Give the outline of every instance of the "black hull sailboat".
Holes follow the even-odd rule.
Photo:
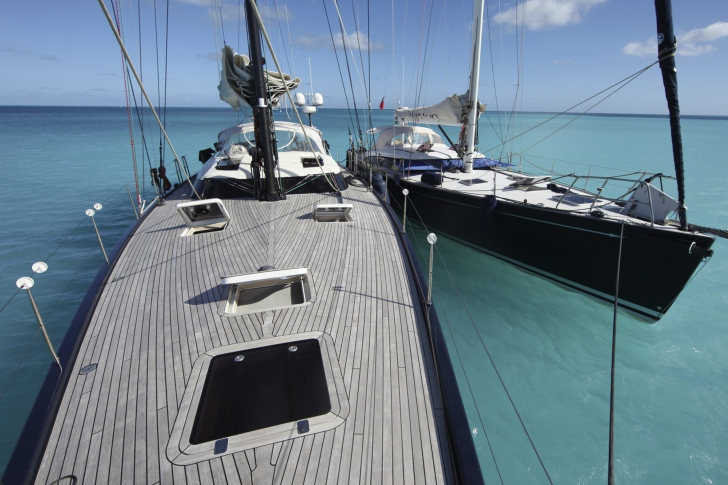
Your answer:
[[[429,229],[440,231],[464,243],[525,269],[606,301],[614,301],[614,285],[620,240],[621,222],[588,215],[577,215],[566,211],[495,199],[491,196],[481,197],[455,192],[448,192],[404,179],[391,179],[388,188],[394,207],[404,207],[403,189],[409,190],[408,204],[415,207]],[[715,238],[693,231],[681,231],[672,226],[658,227],[633,224],[624,224],[619,302],[622,307],[650,320],[657,320],[668,310],[708,253]]]
[[[349,158],[371,178],[374,171],[375,189],[385,186],[395,208],[401,211],[408,203],[425,225],[518,266],[603,300],[614,302],[620,243],[622,244],[621,275],[618,297],[620,306],[650,320],[658,320],[664,315],[704,261],[712,255],[713,238],[686,222],[684,176],[674,55],[677,46],[672,24],[670,0],[656,0],[658,52],[669,112],[676,177],[639,172],[617,177],[533,175],[514,171],[507,165],[493,163],[476,151],[479,62],[472,63],[469,95],[460,99],[464,111],[470,112],[459,121],[463,124],[459,144],[446,147],[430,128],[410,126],[378,127],[379,137],[369,150]],[[397,110],[402,120],[416,122],[430,118],[443,119],[442,103],[432,107]],[[474,18],[473,60],[479,60],[482,10],[476,6]],[[677,184],[677,200],[663,192],[663,179],[674,179]],[[589,181],[602,185],[595,191],[586,191]],[[612,197],[607,196],[606,184],[619,192]],[[390,152],[397,153],[397,159],[388,158]]]

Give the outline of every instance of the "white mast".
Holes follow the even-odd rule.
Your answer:
[[[466,133],[466,141],[465,152],[463,156],[464,170],[467,173],[472,172],[474,147],[478,116],[478,105],[477,107],[480,62],[482,35],[483,5],[483,0],[474,0],[473,27],[473,44],[471,64],[471,72],[469,93],[470,99],[470,108],[467,128]]]

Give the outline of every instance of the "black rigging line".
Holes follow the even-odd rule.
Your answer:
[[[486,152],[497,148],[503,144],[510,142],[543,125],[581,105],[621,84],[624,86],[621,86],[587,110],[588,111],[614,94],[619,90],[658,63],[658,60],[608,87],[599,92],[564,110],[558,113],[538,124],[504,141],[499,144],[489,148]],[[541,142],[580,117],[586,112],[579,114],[576,118],[546,137],[530,147],[521,152],[524,153],[537,144]]]
[[[608,485],[614,485],[614,415],[615,393],[615,378],[616,356],[617,317],[618,313],[619,287],[623,243],[624,221],[622,221],[621,226],[617,267],[615,290],[612,335],[610,392],[609,440],[608,455]]]
[[[220,27],[223,39],[224,46],[225,45],[227,45],[226,42],[224,30],[223,20],[223,16],[221,8],[221,4],[220,0],[217,0],[218,12],[220,20]]]
[[[442,308],[447,325],[447,329],[450,335],[464,376],[482,429],[501,484],[503,484],[503,481],[486,428],[471,385],[458,347],[450,323],[447,312],[443,306]],[[446,265],[441,253],[438,248],[438,256],[442,262],[454,287],[457,291],[454,281]],[[418,239],[412,238],[416,243],[421,254],[425,254]],[[390,199],[397,205],[401,212],[402,208],[395,199]],[[420,221],[425,229],[428,230],[421,219]]]
[[[552,481],[536,447],[532,440],[528,431],[503,380],[480,333],[475,325],[473,318],[464,302],[462,296],[457,288],[453,283],[455,289],[473,327],[477,334],[482,346],[485,351],[498,378],[525,433],[533,449],[550,484],[553,485]],[[427,228],[419,212],[414,204],[411,204],[420,222],[427,231]]]
[[[343,75],[340,62],[338,57],[338,53],[336,49],[336,44],[334,40],[333,32],[331,27],[327,9],[326,6],[326,0],[322,0],[324,7],[325,12],[332,42],[332,46],[334,51],[337,63],[337,67],[339,72],[343,90],[351,123],[351,127],[349,133],[351,136],[351,132],[355,124],[353,118]],[[346,56],[345,47],[344,49],[344,53]]]

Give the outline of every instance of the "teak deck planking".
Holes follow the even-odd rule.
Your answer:
[[[232,219],[223,231],[180,237],[185,226],[173,205],[188,198],[182,188],[143,220],[113,268],[87,329],[35,481],[42,485],[73,474],[80,483],[226,483],[238,484],[349,483],[443,483],[452,477],[444,434],[444,418],[431,354],[411,272],[396,230],[374,194],[354,185],[339,196],[327,194],[292,195],[285,201],[267,203],[246,199],[223,201]],[[321,330],[332,336],[351,408],[345,422],[336,428],[186,466],[171,465],[166,456],[166,448],[194,362],[203,352],[216,347],[265,338],[272,328],[272,336]],[[283,268],[307,267],[312,274],[315,300],[306,306],[233,317],[220,316],[218,310],[225,293],[220,276],[253,273],[266,264]],[[352,203],[353,223],[315,223],[311,214],[316,203]],[[81,368],[95,362],[99,368],[84,376],[78,373]]]

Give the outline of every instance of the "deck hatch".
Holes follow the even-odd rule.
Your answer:
[[[188,465],[208,460],[220,455],[234,453],[295,438],[305,434],[328,431],[343,423],[349,412],[348,400],[333,338],[324,332],[304,332],[214,348],[201,355],[194,363],[167,446],[167,459],[176,465]]]
[[[313,217],[316,222],[350,222],[354,219],[351,216],[351,212],[353,208],[353,204],[319,204],[315,206],[313,213]]]
[[[196,234],[223,230],[229,222],[230,218],[224,206],[223,202],[219,199],[206,199],[204,200],[193,201],[176,204],[176,208],[178,212],[187,226],[181,236],[189,236]]]
[[[222,284],[229,286],[227,299],[223,302],[222,315],[239,315],[273,310],[298,306],[306,304],[313,300],[311,276],[306,268],[265,271],[251,274],[222,277]]]
[[[323,415],[331,411],[331,406],[319,343],[315,338],[253,349],[243,352],[244,360],[236,361],[237,352],[218,356],[212,359],[206,378],[189,443],[197,444],[287,423],[292,423]],[[289,351],[291,346],[297,347],[296,351]],[[297,424],[299,434],[302,427]]]

